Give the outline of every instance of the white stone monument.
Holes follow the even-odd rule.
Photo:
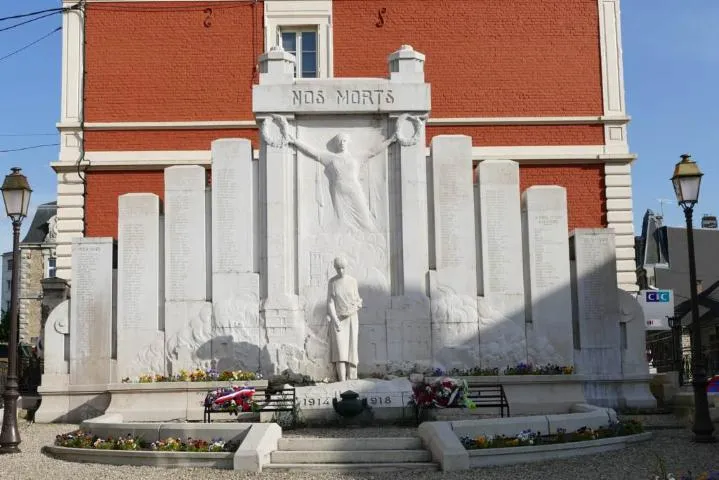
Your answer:
[[[614,236],[612,230],[577,230],[569,243],[566,192],[559,186],[536,186],[520,195],[519,163],[508,160],[480,159],[474,186],[472,138],[458,134],[433,137],[428,159],[425,124],[430,111],[430,87],[424,79],[424,56],[406,45],[389,55],[387,78],[294,78],[294,56],[277,48],[260,56],[260,84],[253,87],[253,110],[260,129],[259,158],[255,159],[249,139],[221,139],[211,143],[211,184],[205,166],[185,165],[165,168],[164,206],[154,194],[131,194],[120,197],[117,271],[113,269],[113,239],[81,239],[74,242],[72,302],[58,306],[45,330],[46,366],[41,419],[68,421],[109,409],[139,419],[150,410],[154,420],[196,415],[199,408],[198,392],[160,385],[148,386],[116,383],[143,374],[177,374],[182,369],[252,370],[268,376],[288,370],[318,380],[338,378],[343,381],[297,389],[303,407],[322,417],[334,415],[330,401],[345,390],[356,390],[384,412],[403,414],[412,389],[405,374],[433,368],[465,370],[484,367],[503,369],[521,362],[574,364],[583,377],[587,400],[607,406],[647,405],[645,372],[639,368],[641,331],[633,303],[617,294]],[[345,258],[352,277],[334,277],[337,257]],[[374,373],[392,374],[402,372],[393,382],[361,379]],[[153,395],[162,402],[175,395],[185,395],[170,408],[157,409]],[[551,396],[554,380],[548,379],[545,395]],[[113,306],[117,304],[117,325],[114,329]],[[520,406],[533,400],[518,398]]]

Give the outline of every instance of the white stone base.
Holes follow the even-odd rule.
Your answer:
[[[650,374],[644,375],[628,375],[620,377],[595,375],[586,375],[583,387],[587,403],[610,408],[633,408],[652,409],[657,407],[657,401],[650,389],[650,382],[652,377]]]
[[[46,387],[42,386],[38,389],[42,397],[40,409],[36,412],[35,419],[36,423],[49,423],[56,422],[75,423],[104,414],[119,414],[128,422],[185,420],[190,421],[202,421],[204,408],[202,403],[208,391],[218,387],[230,384],[247,384],[255,387],[259,393],[266,389],[267,380],[246,382],[186,382],[132,383],[86,386]]]

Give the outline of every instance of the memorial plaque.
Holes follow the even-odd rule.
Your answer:
[[[254,271],[254,220],[253,211],[257,206],[255,200],[255,188],[253,180],[252,154],[251,141],[244,139],[223,139],[212,142],[212,230],[219,233],[213,236],[213,273],[222,272],[234,272],[241,273]]]
[[[83,238],[73,240],[72,251],[71,317],[70,328],[70,383],[75,385],[100,384],[109,383],[112,377],[111,364],[112,342],[113,238]]]
[[[119,196],[118,237],[117,367],[119,377],[134,377],[141,373],[146,373],[146,366],[137,364],[137,353],[145,349],[159,334],[159,318],[160,300],[159,296],[160,248],[159,196],[152,194],[131,193]]]
[[[165,169],[165,217],[164,222],[165,264],[165,330],[166,338],[187,327],[196,316],[197,306],[205,301],[207,293],[207,276],[206,214],[205,168],[198,166],[173,166]],[[183,315],[177,315],[178,312],[187,312]]]
[[[523,259],[519,183],[519,168],[517,163],[509,160],[485,160],[479,164],[480,213],[483,269],[483,285],[485,295],[497,294],[524,295],[523,274]]]
[[[471,137],[458,135],[454,136],[442,135],[433,138],[431,155],[433,182],[434,229],[436,266],[440,285],[449,287],[454,293],[476,296],[477,292],[476,279],[476,257],[474,215],[474,196],[472,180],[472,148]]]
[[[571,294],[567,206],[565,188],[556,186],[534,186],[526,190],[522,196],[522,204],[524,245],[527,258],[525,265],[525,280],[527,317],[531,324],[527,329],[527,339],[530,350],[530,361],[536,364],[557,363],[564,365],[573,365],[573,346],[571,322]],[[546,348],[536,349],[531,348],[547,344],[551,345],[551,350]]]
[[[165,169],[165,292],[166,300],[181,301],[202,300],[206,299],[206,261],[207,253],[205,227],[206,223],[205,190],[205,168],[198,166],[174,166]]]
[[[617,288],[614,231],[607,229],[578,229],[573,232],[570,242],[574,261],[572,266],[576,285],[573,299],[575,312],[574,325],[575,334],[578,338],[580,357],[577,362],[579,373],[621,374],[621,368],[618,287]]]

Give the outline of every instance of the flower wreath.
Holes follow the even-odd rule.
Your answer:
[[[405,113],[396,118],[395,129],[397,141],[403,146],[406,147],[415,145],[419,140],[420,135],[424,118],[419,116],[415,116]],[[402,123],[407,121],[411,123],[413,128],[413,132],[411,136],[407,137],[402,134],[401,125]]]
[[[261,132],[262,136],[267,144],[275,148],[281,148],[287,146],[288,142],[288,131],[289,125],[286,119],[281,116],[272,114],[270,119],[269,117],[263,120]],[[270,130],[271,124],[276,124],[279,129],[279,138]]]

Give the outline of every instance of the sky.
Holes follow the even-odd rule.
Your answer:
[[[633,166],[633,183],[635,231],[640,232],[642,215],[649,208],[659,213],[663,208],[666,225],[683,225],[683,215],[676,203],[670,180],[674,166],[682,153],[690,153],[705,173],[700,200],[695,210],[696,224],[703,213],[719,214],[719,162],[713,156],[719,154],[719,90],[716,86],[719,73],[719,0],[622,0],[621,5],[623,54],[627,112],[631,117],[628,133],[630,151],[639,155]],[[3,59],[8,54],[40,38],[61,25],[61,15],[55,15],[0,33],[0,178],[14,166],[22,167],[33,189],[30,219],[36,206],[56,198],[56,176],[48,164],[58,159],[59,147],[53,146],[6,153],[2,150],[57,143],[59,139],[55,125],[60,118],[61,54],[61,32],[57,32],[16,55]],[[61,6],[59,0],[35,0],[22,2],[0,1],[0,17]],[[11,226],[5,215],[0,215],[0,252],[11,250]],[[0,29],[23,20],[0,22]]]

